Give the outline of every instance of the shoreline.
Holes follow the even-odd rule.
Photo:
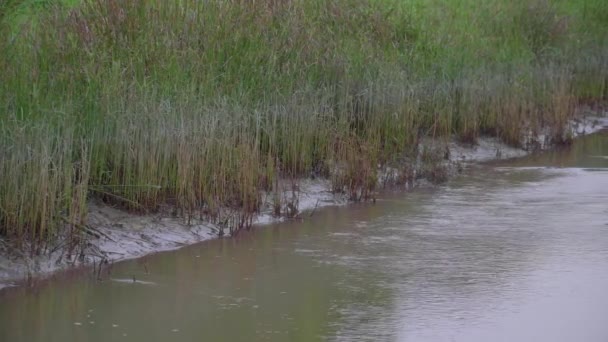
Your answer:
[[[138,258],[159,252],[176,250],[186,246],[221,237],[223,228],[206,220],[191,220],[187,223],[184,218],[172,217],[163,213],[148,215],[132,214],[92,200],[88,204],[88,223],[98,235],[86,239],[86,246],[76,255],[68,256],[67,248],[61,246],[60,241],[49,247],[50,251],[31,257],[10,249],[7,244],[0,244],[0,292],[5,288],[23,285],[32,279],[45,279],[59,273],[81,268],[87,268],[104,263],[111,263]],[[346,194],[335,194],[331,192],[331,181],[326,179],[281,180],[279,199],[284,210],[290,205],[297,207],[297,212],[290,218],[273,216],[273,194],[262,194],[262,205],[259,212],[252,221],[254,228],[290,219],[306,219],[302,216],[312,216],[317,208],[345,205],[351,203]],[[480,137],[475,145],[459,143],[453,138],[446,144],[449,151],[449,159],[443,160],[441,166],[447,169],[448,177],[467,164],[522,157],[536,152],[508,146],[496,138]],[[569,133],[574,138],[594,133],[608,127],[608,111],[599,112],[590,110],[570,122]],[[419,186],[426,181],[415,176],[413,180],[399,186],[397,180],[401,176],[399,170],[387,168],[379,175],[378,188],[402,188],[406,190]],[[427,140],[420,145],[425,148],[447,143],[436,140]],[[546,150],[549,146],[541,144],[539,151]],[[422,167],[418,162],[415,171]],[[541,134],[535,140],[543,140]]]

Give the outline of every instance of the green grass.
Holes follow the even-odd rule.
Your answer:
[[[151,212],[168,203],[185,217],[202,216],[238,227],[246,226],[260,204],[259,190],[271,190],[279,177],[299,177],[315,171],[334,180],[334,189],[349,192],[353,198],[373,191],[378,165],[386,165],[415,150],[424,134],[439,137],[457,136],[468,142],[483,134],[495,135],[512,144],[518,144],[526,130],[549,126],[557,138],[578,102],[608,99],[608,3],[602,0],[573,1],[375,0],[154,1],[136,0],[29,1],[13,0],[0,3],[0,237],[41,245],[66,230],[78,242],[87,213],[86,200],[91,196],[136,212]],[[237,209],[239,215],[227,217],[224,208]]]

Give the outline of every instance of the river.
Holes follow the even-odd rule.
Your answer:
[[[572,147],[521,159],[473,166],[441,187],[421,187],[408,193],[385,193],[377,202],[317,210],[311,218],[257,228],[233,238],[220,239],[113,265],[100,282],[88,272],[72,272],[31,287],[14,288],[0,292],[0,341],[85,341],[480,341],[567,341],[608,342],[608,133],[581,138]]]

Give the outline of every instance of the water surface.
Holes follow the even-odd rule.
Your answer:
[[[421,189],[405,194],[386,195],[376,203],[318,210],[311,219],[260,228],[232,239],[218,240],[115,265],[101,283],[84,274],[59,277],[35,288],[18,288],[0,293],[0,341],[387,341],[567,341],[608,342],[608,134],[581,139],[572,148],[515,161],[476,166],[442,187]]]

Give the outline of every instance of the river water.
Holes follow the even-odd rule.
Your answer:
[[[416,189],[406,194],[386,194],[376,203],[319,210],[305,221],[272,225],[241,234],[237,238],[210,241],[183,249],[116,264],[100,283],[82,272],[57,278],[31,288],[16,288],[0,293],[0,341],[390,341],[565,341],[608,342],[608,133],[583,138],[568,149],[514,161],[474,166],[442,187]]]

